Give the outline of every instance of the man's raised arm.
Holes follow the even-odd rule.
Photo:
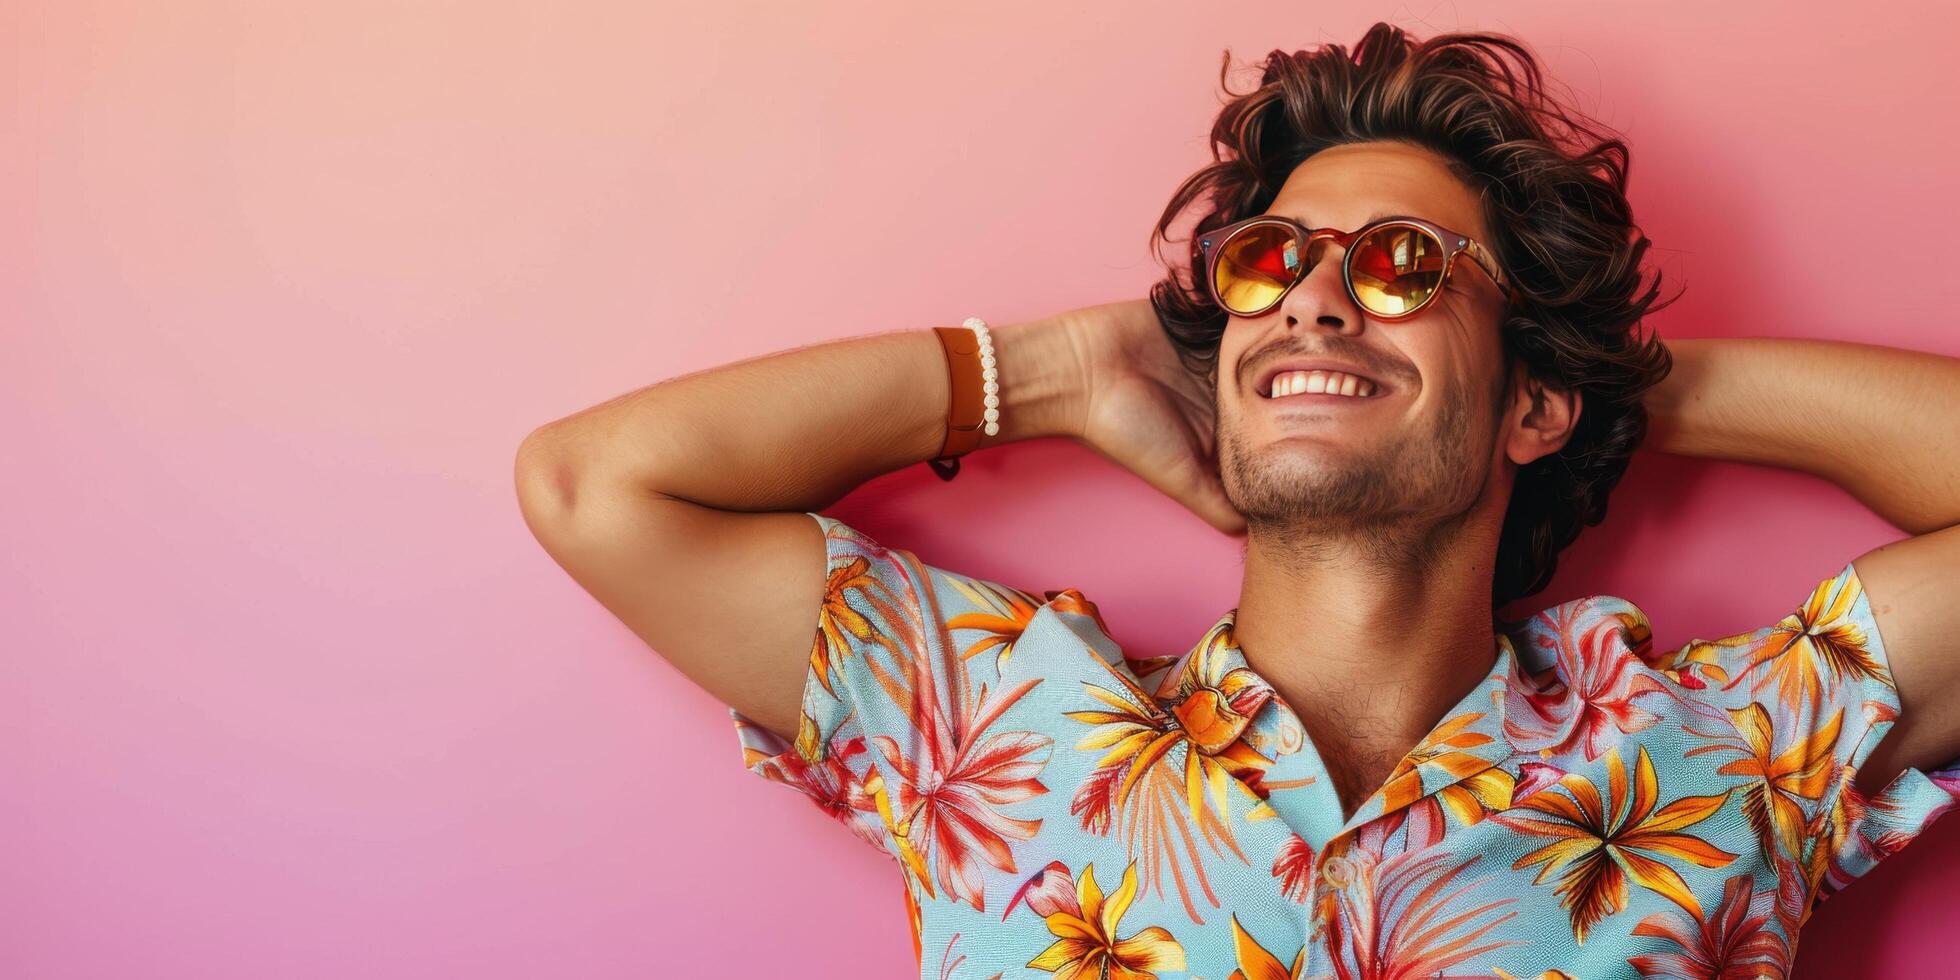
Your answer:
[[[1670,340],[1675,370],[1646,397],[1651,419],[1648,449],[1786,467],[1830,479],[1911,537],[1873,549],[1852,561],[1879,629],[1900,703],[1900,718],[1858,774],[1857,785],[1865,792],[1883,786],[1904,768],[1934,768],[1960,757],[1960,570],[1960,358],[1851,342],[1766,338]]]
[[[944,352],[930,329],[917,329],[826,342],[672,378],[631,392],[540,427],[525,438],[517,454],[514,478],[524,520],[555,561],[658,653],[723,702],[781,736],[794,736],[804,676],[826,585],[823,534],[808,516],[875,476],[934,457],[944,440],[950,392]],[[993,328],[1002,402],[999,434],[982,437],[982,447],[1028,438],[1079,433],[1084,410],[1083,373],[1067,315]]]

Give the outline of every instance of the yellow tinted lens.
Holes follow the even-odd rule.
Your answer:
[[[1434,236],[1418,228],[1405,225],[1393,225],[1373,232],[1355,244],[1349,263],[1349,277],[1357,299],[1366,310],[1377,315],[1394,316],[1409,312],[1428,300],[1440,284],[1444,269],[1444,247]]]
[[[1273,303],[1299,276],[1301,259],[1296,238],[1290,229],[1280,225],[1257,225],[1242,230],[1223,246],[1215,265],[1213,286],[1221,304],[1231,312],[1247,314],[1261,310]]]

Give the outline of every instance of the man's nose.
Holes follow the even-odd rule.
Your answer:
[[[1346,253],[1345,247],[1331,239],[1323,238],[1309,244],[1305,259],[1309,267],[1305,275],[1290,288],[1281,306],[1290,322],[1309,321],[1340,329],[1360,322],[1360,312],[1355,309],[1346,289],[1341,269]]]

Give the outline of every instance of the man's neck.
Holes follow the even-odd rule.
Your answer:
[[[1379,787],[1393,768],[1492,668],[1496,655],[1490,605],[1495,529],[1465,527],[1448,544],[1416,546],[1383,538],[1324,535],[1305,541],[1281,542],[1271,535],[1251,536],[1233,635],[1250,665],[1296,711],[1335,782],[1345,818]]]

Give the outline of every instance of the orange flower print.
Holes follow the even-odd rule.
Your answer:
[[[1774,683],[1783,706],[1814,713],[1820,710],[1826,688],[1838,685],[1840,678],[1869,679],[1891,686],[1891,678],[1871,654],[1864,630],[1850,615],[1863,586],[1854,575],[1822,582],[1799,609],[1759,634],[1747,634],[1739,641],[1750,645],[1744,664],[1725,689],[1750,680],[1752,694]]]
[[[1492,737],[1469,727],[1485,715],[1481,712],[1466,712],[1445,720],[1397,763],[1378,791],[1384,798],[1383,808],[1395,826],[1410,826],[1409,850],[1432,846],[1444,840],[1448,816],[1460,827],[1475,824],[1489,814],[1511,807],[1515,780],[1511,774],[1482,757],[1465,751],[1494,741]],[[1455,781],[1425,796],[1423,770],[1442,772]]]
[[[1692,641],[1674,650],[1662,651],[1649,647],[1645,658],[1648,665],[1685,689],[1696,691],[1707,690],[1711,684],[1721,685],[1730,679],[1722,660],[1722,647],[1718,644],[1706,641]]]
[[[1235,915],[1231,919],[1237,968],[1226,980],[1299,980],[1306,956],[1304,945],[1295,955],[1290,966],[1283,966],[1279,958],[1259,944],[1240,924]]]
[[[1028,593],[992,582],[946,574],[944,579],[980,611],[966,612],[950,617],[945,624],[948,630],[963,629],[976,630],[985,634],[959,653],[963,660],[996,649],[996,670],[1004,672],[1017,641],[1040,605]]]
[[[1065,713],[1070,718],[1095,727],[1075,745],[1080,751],[1106,750],[1072,799],[1071,809],[1085,830],[1095,834],[1126,833],[1132,858],[1161,895],[1161,874],[1167,868],[1190,919],[1202,923],[1184,873],[1187,862],[1200,892],[1212,907],[1220,905],[1206,874],[1200,840],[1215,854],[1230,852],[1241,861],[1247,860],[1231,834],[1233,785],[1255,796],[1255,809],[1264,808],[1258,780],[1271,762],[1239,738],[1252,716],[1274,693],[1248,669],[1228,667],[1229,623],[1216,626],[1180,672],[1167,676],[1155,699],[1122,674],[1111,670],[1112,689],[1085,683],[1086,692],[1105,707]]]
[[[1467,712],[1444,720],[1420,743],[1404,755],[1387,777],[1379,791],[1385,797],[1384,812],[1408,807],[1424,796],[1421,767],[1426,766],[1444,772],[1454,779],[1462,779],[1491,768],[1491,762],[1463,750],[1492,742],[1492,737],[1468,728],[1485,714],[1481,712]],[[1482,808],[1473,792],[1451,803],[1451,810],[1472,823],[1481,818]],[[1491,785],[1504,791],[1489,795],[1492,802],[1502,801],[1494,809],[1508,808],[1510,781],[1508,777]]]
[[[1627,905],[1627,878],[1700,915],[1699,905],[1678,872],[1656,858],[1676,858],[1703,867],[1723,867],[1738,857],[1680,831],[1720,811],[1730,793],[1684,797],[1656,809],[1659,791],[1655,770],[1644,746],[1639,746],[1637,760],[1629,772],[1616,748],[1607,751],[1608,791],[1604,802],[1594,784],[1580,773],[1568,773],[1552,788],[1532,794],[1512,810],[1489,818],[1521,832],[1555,839],[1518,859],[1513,868],[1541,867],[1534,884],[1542,884],[1555,873],[1560,879],[1555,891],[1569,912],[1575,941],[1583,943],[1587,929]]]
[[[1810,818],[1802,801],[1818,802],[1836,774],[1833,754],[1841,727],[1842,709],[1834,713],[1828,723],[1814,732],[1780,742],[1769,712],[1757,702],[1729,711],[1742,742],[1737,744],[1736,737],[1687,729],[1691,734],[1716,740],[1688,750],[1686,756],[1732,751],[1742,756],[1717,768],[1717,774],[1751,777],[1744,789],[1743,812],[1767,848],[1779,846],[1785,855],[1800,857]]]
[[[1126,867],[1120,887],[1106,898],[1095,879],[1092,866],[1084,867],[1080,880],[1073,879],[1065,864],[1054,861],[1026,883],[1008,905],[1008,914],[1021,902],[1042,917],[1056,940],[1026,965],[1056,974],[1056,980],[1154,980],[1159,970],[1183,970],[1186,966],[1184,950],[1169,931],[1157,925],[1122,937],[1121,921],[1137,895],[1135,863]]]
[[[896,611],[897,598],[873,570],[869,559],[858,556],[835,564],[829,570],[824,600],[821,606],[810,661],[812,673],[827,692],[835,696],[834,680],[852,646],[850,639],[892,648],[894,642],[882,634],[868,619],[849,604],[846,597],[854,591],[865,597],[875,606],[894,610],[888,622],[906,622]]]

